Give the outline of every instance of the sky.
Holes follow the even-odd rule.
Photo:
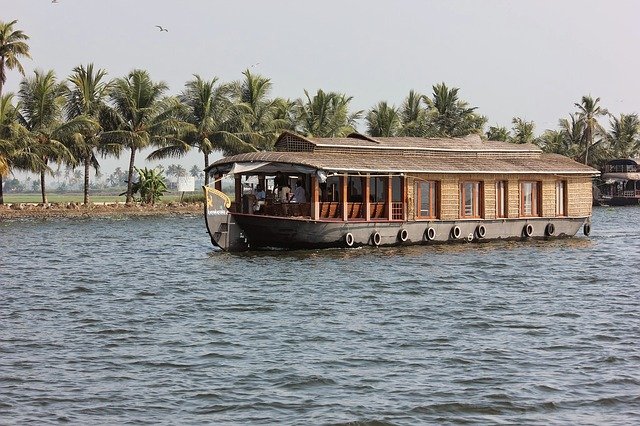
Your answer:
[[[110,78],[123,77],[134,68],[146,69],[154,80],[167,82],[170,94],[178,94],[193,74],[228,82],[241,79],[245,69],[272,79],[272,96],[295,99],[320,90],[341,92],[353,97],[352,111],[369,109],[382,100],[398,106],[412,89],[430,95],[434,84],[441,83],[460,88],[459,96],[488,118],[488,125],[511,126],[511,119],[517,116],[536,123],[536,134],[557,126],[558,119],[569,116],[583,95],[593,95],[613,114],[640,112],[640,53],[640,0],[329,0],[317,1],[295,0],[134,0],[56,0],[0,0],[0,21],[18,20],[16,27],[28,34],[32,60],[22,60],[28,76],[36,69],[54,70],[59,78],[66,78],[75,66],[91,63],[107,70]],[[119,165],[126,170],[129,160],[125,157],[100,161],[106,174]],[[183,164],[187,169],[204,163],[198,153],[189,153],[185,159],[164,161]],[[17,91],[21,77],[17,71],[9,71],[4,92]],[[157,164],[144,161],[144,154],[136,162],[138,168]],[[161,32],[155,25],[167,28]]]

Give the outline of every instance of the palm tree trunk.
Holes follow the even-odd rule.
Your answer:
[[[209,154],[205,153],[204,156],[204,166],[205,170],[208,168],[209,164]],[[206,187],[209,183],[209,176],[208,172],[205,171],[204,182],[204,183]]]
[[[41,171],[40,174],[41,193],[42,195],[42,203],[45,204],[47,203],[47,199],[45,185],[45,171]]]
[[[3,193],[3,179],[1,173],[0,176],[0,205],[2,205],[4,204]]]
[[[132,146],[128,174],[127,190],[126,197],[126,204],[131,204],[133,200],[132,188],[133,182],[133,176],[135,160],[135,156],[136,148]]]
[[[585,153],[584,164],[587,165],[588,161],[589,149],[592,143],[592,132],[590,127],[588,123],[586,131],[586,144]]]
[[[88,205],[89,203],[89,178],[91,162],[91,155],[89,155],[85,157],[84,172],[84,205]]]

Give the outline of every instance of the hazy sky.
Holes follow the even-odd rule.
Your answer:
[[[386,0],[287,0],[181,0],[57,0],[0,0],[0,21],[18,20],[17,27],[30,36],[32,60],[23,60],[26,71],[54,69],[59,77],[67,77],[74,66],[91,62],[109,72],[109,77],[121,77],[136,67],[148,70],[154,80],[164,80],[176,95],[195,72],[206,78],[218,77],[224,82],[240,79],[247,68],[273,80],[273,95],[294,99],[303,96],[303,90],[339,91],[353,97],[352,110],[367,110],[383,99],[398,106],[411,89],[430,95],[432,85],[441,82],[460,89],[459,95],[489,119],[488,124],[510,126],[514,115],[535,122],[537,135],[547,128],[555,128],[558,119],[567,116],[585,93],[602,98],[600,103],[614,114],[640,112],[640,24],[640,0]],[[16,91],[21,77],[16,71],[9,71],[5,91]],[[126,168],[126,159],[105,161],[105,173],[117,165]],[[190,155],[182,163],[186,165],[201,164],[200,156]],[[141,157],[137,166],[150,166]],[[167,28],[169,32],[160,32],[156,24]]]

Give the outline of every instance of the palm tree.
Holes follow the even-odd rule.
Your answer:
[[[535,139],[534,130],[535,126],[533,121],[527,121],[523,119],[515,116],[512,120],[513,127],[512,128],[512,135],[509,139],[510,142],[518,144],[533,143]]]
[[[534,142],[540,146],[544,152],[555,153],[560,154],[578,160],[583,157],[582,142],[584,131],[584,123],[579,120],[575,114],[570,114],[568,118],[563,118],[558,121],[558,130],[547,130],[538,138]]]
[[[424,104],[425,96],[413,90],[411,90],[405,99],[400,109],[401,129],[400,134],[404,136],[412,136],[417,137],[426,136],[426,107],[422,105]]]
[[[559,122],[560,131],[563,139],[563,145],[560,151],[552,151],[572,158],[576,160],[579,160],[581,148],[581,142],[584,131],[584,123],[577,118],[575,114],[570,114],[568,119],[560,119]]]
[[[397,135],[401,127],[401,121],[398,109],[393,106],[389,106],[385,101],[380,102],[368,112],[365,118],[367,125],[367,133],[373,137],[380,136],[388,137]]]
[[[540,137],[536,139],[536,143],[544,152],[548,152],[562,154],[565,150],[565,136],[561,130],[556,130],[546,129]]]
[[[583,141],[584,147],[584,164],[588,164],[589,152],[590,148],[594,145],[594,136],[599,135],[604,136],[606,132],[598,122],[597,118],[608,114],[608,111],[598,105],[600,98],[596,98],[595,100],[590,96],[583,96],[581,102],[573,104],[579,109],[577,115],[580,122],[582,122],[584,126]]]
[[[85,205],[89,203],[89,182],[90,168],[93,166],[97,173],[99,169],[99,164],[95,154],[95,151],[99,144],[99,133],[100,129],[97,124],[100,110],[106,107],[105,102],[109,85],[104,80],[107,73],[102,69],[94,70],[94,64],[89,64],[85,66],[74,67],[73,74],[68,78],[72,88],[66,93],[67,99],[66,110],[67,116],[71,119],[82,116],[96,124],[89,126],[82,132],[75,135],[67,144],[76,159],[84,165],[83,201]]]
[[[0,204],[3,204],[2,178],[13,169],[20,169],[29,171],[38,170],[46,166],[43,161],[43,159],[34,145],[29,132],[20,122],[19,105],[14,106],[12,102],[13,98],[13,94],[0,96]]]
[[[189,173],[192,177],[197,178],[202,175],[202,169],[198,166],[194,164],[189,171]]]
[[[186,108],[183,120],[189,124],[183,138],[186,144],[179,141],[175,141],[156,150],[148,156],[149,161],[171,157],[181,157],[193,147],[202,153],[204,158],[204,170],[209,166],[209,156],[216,151],[220,151],[227,155],[245,152],[256,151],[256,147],[244,141],[251,138],[251,132],[238,131],[238,109],[229,98],[230,92],[230,87],[225,85],[216,85],[217,77],[207,82],[199,76],[194,74],[195,79],[186,83],[185,89],[179,98]],[[208,184],[208,176],[205,176],[205,185]]]
[[[282,99],[269,99],[272,86],[271,80],[262,76],[252,74],[248,69],[243,72],[244,80],[232,84],[234,94],[233,99],[238,112],[234,124],[236,133],[245,134],[244,140],[261,149],[271,149],[277,137],[282,130],[287,128],[289,124],[285,119],[277,117],[281,113]]]
[[[433,98],[423,98],[428,106],[428,121],[431,128],[429,132],[437,136],[459,137],[474,133],[479,133],[486,122],[486,118],[475,113],[476,107],[469,107],[467,102],[458,99],[458,94],[459,88],[453,88],[449,89],[444,82],[433,86]]]
[[[487,132],[486,131],[486,136],[489,141],[501,141],[505,142],[509,140],[509,131],[506,127],[502,126],[490,126]]]
[[[637,114],[621,114],[620,118],[612,117],[610,124],[611,128],[607,135],[607,140],[611,149],[611,153],[614,158],[633,158],[640,153],[640,121]]]
[[[306,90],[304,91],[306,99],[301,98],[296,101],[297,111],[298,132],[308,136],[323,137],[336,137],[345,136],[355,131],[356,120],[362,115],[363,111],[358,111],[354,113],[349,113],[349,104],[353,98],[340,93],[332,92],[325,92],[319,89],[312,99]]]
[[[3,193],[3,177],[8,175],[11,169],[11,162],[15,154],[16,147],[15,134],[15,126],[17,123],[17,111],[12,102],[13,94],[8,94],[5,96],[0,95],[0,205],[4,204]]]
[[[176,118],[182,106],[176,98],[161,99],[162,95],[169,87],[163,82],[153,82],[147,71],[138,69],[130,72],[126,77],[115,80],[109,94],[109,98],[113,104],[113,109],[103,112],[100,119],[105,131],[101,134],[100,141],[119,155],[123,147],[130,150],[126,197],[126,203],[130,204],[133,200],[133,194],[132,190],[135,167],[135,159],[137,151],[153,144],[163,145],[169,142],[179,142],[180,121]]]
[[[56,81],[55,73],[51,70],[47,72],[35,71],[35,78],[26,78],[21,82],[19,91],[20,105],[20,119],[29,134],[25,138],[28,142],[27,150],[41,158],[43,162],[22,166],[33,172],[40,173],[40,185],[43,203],[47,203],[45,179],[45,173],[53,173],[48,165],[49,161],[63,161],[71,164],[75,159],[72,154],[61,141],[74,135],[83,129],[88,124],[85,118],[78,118],[64,122],[62,120],[62,111],[65,99],[64,100],[65,85]]]
[[[279,98],[280,97],[274,99],[272,113],[274,126],[280,130],[278,131],[286,130],[295,132],[297,121],[296,114],[297,106],[296,102],[289,99]]]
[[[0,21],[0,97],[2,94],[2,90],[7,78],[6,73],[6,69],[17,69],[21,75],[25,75],[24,69],[20,61],[21,57],[30,58],[29,47],[26,41],[30,38],[20,30],[14,30],[13,26],[17,23],[17,19],[8,23]]]

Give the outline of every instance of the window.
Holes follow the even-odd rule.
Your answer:
[[[521,182],[520,188],[521,190],[521,203],[520,210],[521,216],[540,216],[540,189],[541,185],[540,182],[532,181],[525,182]]]
[[[556,182],[556,216],[567,216],[567,203],[566,199],[567,193],[567,182],[563,180]]]
[[[421,181],[416,185],[417,215],[420,218],[436,218],[438,215],[438,187],[436,181]]]
[[[327,178],[325,183],[320,183],[321,195],[321,200],[324,202],[340,202],[340,177],[336,176],[331,176]]]
[[[403,200],[403,178],[400,176],[393,176],[391,180],[392,180],[392,202],[402,202]]]
[[[357,176],[348,176],[348,202],[363,202],[363,191],[365,178]]]
[[[372,202],[385,203],[387,200],[387,187],[388,177],[375,176],[370,178],[370,201]]]
[[[508,199],[507,181],[496,181],[496,218],[504,218],[508,217],[507,201]]]
[[[462,182],[460,190],[460,204],[461,208],[460,213],[460,218],[478,218],[482,217],[482,182]]]

